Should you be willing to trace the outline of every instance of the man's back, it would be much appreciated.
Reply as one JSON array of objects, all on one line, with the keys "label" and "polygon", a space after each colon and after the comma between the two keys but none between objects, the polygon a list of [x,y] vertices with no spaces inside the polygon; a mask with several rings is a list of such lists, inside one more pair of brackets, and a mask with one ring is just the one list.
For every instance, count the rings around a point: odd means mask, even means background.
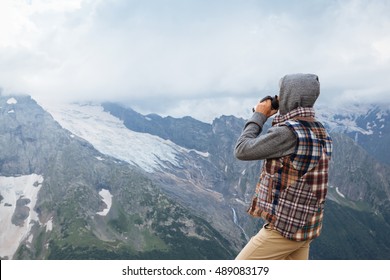
[{"label": "man's back", "polygon": [[[332,141],[322,124],[315,120],[314,104],[319,95],[320,87],[318,77],[312,74],[295,74],[283,77],[280,83],[279,106],[280,114],[274,118],[272,127],[264,135],[260,135],[265,121],[276,112],[269,108],[270,104],[260,103],[256,106],[256,111],[252,117],[246,124],[242,133],[237,142],[235,149],[236,157],[242,160],[265,160],[251,205],[248,210],[249,214],[263,218],[266,222],[265,227],[250,241],[237,258],[281,258],[288,258],[295,255],[300,257],[308,255],[308,250],[311,240],[319,236],[321,231],[324,205],[328,182],[328,163],[330,159],[332,148]],[[261,247],[266,249],[267,245],[259,246],[260,250],[252,248],[254,244],[261,244],[270,240],[270,233],[273,239],[281,237],[279,244],[292,245],[291,252],[285,250],[279,254],[277,248],[261,253]],[[248,255],[249,251],[253,252]]]}]

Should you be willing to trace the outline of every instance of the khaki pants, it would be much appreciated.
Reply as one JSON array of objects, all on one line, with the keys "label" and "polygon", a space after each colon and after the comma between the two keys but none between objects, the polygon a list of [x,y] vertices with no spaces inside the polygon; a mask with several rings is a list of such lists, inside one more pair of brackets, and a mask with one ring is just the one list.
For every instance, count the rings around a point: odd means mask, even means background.
[{"label": "khaki pants", "polygon": [[237,256],[235,260],[307,260],[309,256],[309,249],[311,240],[305,241],[295,241],[284,238],[280,233],[275,230],[270,228],[266,224],[259,232],[259,233],[252,237],[248,243]]}]

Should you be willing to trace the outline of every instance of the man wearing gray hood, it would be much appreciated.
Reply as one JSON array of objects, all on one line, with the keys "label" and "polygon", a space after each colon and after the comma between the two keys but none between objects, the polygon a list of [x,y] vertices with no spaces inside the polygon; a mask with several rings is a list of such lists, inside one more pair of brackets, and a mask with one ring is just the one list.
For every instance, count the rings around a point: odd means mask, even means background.
[{"label": "man wearing gray hood", "polygon": [[328,165],[332,150],[332,141],[322,124],[315,119],[314,104],[320,93],[320,85],[318,76],[311,74],[294,74],[285,76],[280,80],[279,105],[279,115],[274,117],[271,128],[265,134],[261,135],[264,123],[278,111],[271,107],[271,100],[259,102],[252,117],[247,121],[241,135],[237,141],[235,149],[235,156],[241,160],[264,160],[260,175],[250,207],[247,211],[250,215],[264,219],[265,223],[263,227],[248,243],[235,259],[309,259],[309,247],[312,240],[321,234],[324,206],[328,183]]}]

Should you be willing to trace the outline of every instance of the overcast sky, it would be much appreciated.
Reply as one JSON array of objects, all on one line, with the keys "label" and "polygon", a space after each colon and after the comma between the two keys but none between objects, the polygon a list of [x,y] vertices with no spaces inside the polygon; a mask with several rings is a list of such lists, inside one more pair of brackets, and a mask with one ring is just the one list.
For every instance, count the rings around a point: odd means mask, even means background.
[{"label": "overcast sky", "polygon": [[56,100],[75,101],[119,101],[144,113],[153,112],[177,117],[190,115],[207,122],[222,114],[248,117],[251,106],[263,95],[277,93],[279,80],[283,75],[291,73],[315,73],[320,77],[321,87],[320,103],[332,105],[360,101],[384,100],[390,103],[390,1],[344,0],[271,1],[265,0],[60,0],[0,0],[0,85],[4,93],[23,93],[32,95],[37,101]]}]

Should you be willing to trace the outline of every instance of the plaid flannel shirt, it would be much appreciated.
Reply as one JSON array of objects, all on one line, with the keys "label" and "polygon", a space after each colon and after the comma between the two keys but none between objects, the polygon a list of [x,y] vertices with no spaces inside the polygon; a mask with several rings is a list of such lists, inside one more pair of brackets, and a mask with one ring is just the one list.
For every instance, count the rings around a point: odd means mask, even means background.
[{"label": "plaid flannel shirt", "polygon": [[288,239],[299,241],[314,239],[320,235],[322,227],[323,211],[328,182],[328,164],[332,150],[332,141],[320,122],[312,121],[295,121],[294,117],[312,117],[314,113],[311,108],[300,108],[284,119],[274,120],[274,125],[285,125],[291,129],[297,137],[297,144],[295,152],[291,155],[276,159],[268,159],[264,162],[258,184],[248,213],[254,216],[261,217],[270,223],[270,225]]}]

